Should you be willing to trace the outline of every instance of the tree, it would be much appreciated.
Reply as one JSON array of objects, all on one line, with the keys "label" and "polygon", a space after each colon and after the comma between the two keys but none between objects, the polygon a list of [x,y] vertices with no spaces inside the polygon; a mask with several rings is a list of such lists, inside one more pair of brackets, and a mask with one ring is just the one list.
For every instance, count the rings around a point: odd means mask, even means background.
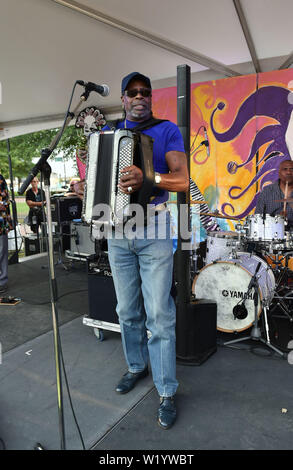
[{"label": "tree", "polygon": [[[54,137],[58,133],[59,129],[53,128],[55,129],[44,130],[19,136],[9,139],[10,143],[10,153],[12,164],[13,174],[15,178],[18,178],[18,181],[28,175],[30,169],[34,166],[33,159],[40,157],[41,149],[49,147]],[[76,148],[84,144],[84,138],[82,130],[77,129],[75,126],[69,126],[66,129],[56,149],[51,155],[48,161],[49,164],[51,159],[56,158],[57,154],[61,151],[63,152],[63,158],[67,160],[75,157]],[[8,160],[7,141],[0,141],[0,171],[7,179],[9,176],[9,169]]]}]

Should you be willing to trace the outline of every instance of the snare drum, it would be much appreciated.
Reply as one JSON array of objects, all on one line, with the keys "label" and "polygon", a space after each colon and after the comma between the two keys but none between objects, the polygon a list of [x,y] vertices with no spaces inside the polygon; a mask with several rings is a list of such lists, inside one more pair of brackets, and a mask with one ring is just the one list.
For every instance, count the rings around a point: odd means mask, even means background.
[{"label": "snare drum", "polygon": [[285,237],[285,230],[284,217],[280,215],[273,216],[267,215],[264,217],[260,214],[255,214],[246,217],[247,235],[247,240],[262,241],[283,240]]},{"label": "snare drum", "polygon": [[[247,293],[250,282],[260,262],[260,267],[257,274],[258,288],[258,298],[257,315],[260,316],[262,309],[261,302],[268,307],[274,297],[275,279],[272,271],[265,261],[257,256],[249,253],[242,252],[237,254],[237,258],[230,260],[221,260],[205,266],[194,279],[192,287],[192,291],[197,299],[209,299],[214,300],[217,304],[217,329],[221,331],[228,332],[242,331],[248,328],[252,325],[255,318],[254,295],[254,288]],[[242,303],[244,299],[247,312],[246,318],[236,318],[233,312],[234,307]]]},{"label": "snare drum", "polygon": [[244,251],[242,239],[240,242],[237,232],[227,231],[228,232],[220,231],[214,231],[212,232],[208,232],[207,238],[206,257],[206,264],[210,264],[214,261],[229,257],[232,253],[233,250],[238,251]]}]

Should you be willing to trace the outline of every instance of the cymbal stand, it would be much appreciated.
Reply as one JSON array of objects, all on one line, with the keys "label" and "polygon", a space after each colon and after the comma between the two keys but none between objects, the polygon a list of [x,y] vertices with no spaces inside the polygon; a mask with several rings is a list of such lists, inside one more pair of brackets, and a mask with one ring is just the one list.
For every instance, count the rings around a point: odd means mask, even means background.
[{"label": "cymbal stand", "polygon": [[[275,293],[272,301],[276,301],[275,305],[271,308],[270,306],[270,314],[272,314],[275,309],[279,307],[287,318],[293,323],[293,313],[288,306],[288,301],[293,300],[293,290],[288,286],[282,284],[284,276],[288,271],[288,262],[286,262],[286,267],[283,268],[283,273],[281,273],[281,277],[278,282],[277,288],[275,289]],[[275,261],[275,265],[280,265],[285,258],[292,255],[292,252],[287,252],[279,262],[278,257]],[[283,292],[287,289],[287,293]],[[271,258],[272,262],[274,260]]]},{"label": "cymbal stand", "polygon": [[269,332],[267,317],[267,304],[261,302],[263,308],[265,323],[266,335],[266,339],[262,338],[260,329],[258,325],[258,313],[259,285],[257,279],[257,275],[258,267],[257,267],[254,275],[252,278],[248,287],[248,293],[254,287],[254,294],[253,298],[254,302],[254,313],[255,311],[253,326],[250,335],[245,337],[229,341],[224,343],[224,346],[237,343],[249,340],[259,341],[261,342],[285,358],[286,354],[281,351],[274,346],[270,343]]},{"label": "cymbal stand", "polygon": [[291,289],[288,293],[282,296],[277,295],[277,292],[275,295],[273,299],[273,300],[277,300],[277,302],[270,310],[270,314],[272,314],[274,310],[278,307],[281,309],[285,316],[286,317],[288,318],[290,322],[293,322],[293,314],[287,304],[286,306],[286,301],[289,302],[287,301],[293,300],[293,295],[292,297],[293,292]]}]

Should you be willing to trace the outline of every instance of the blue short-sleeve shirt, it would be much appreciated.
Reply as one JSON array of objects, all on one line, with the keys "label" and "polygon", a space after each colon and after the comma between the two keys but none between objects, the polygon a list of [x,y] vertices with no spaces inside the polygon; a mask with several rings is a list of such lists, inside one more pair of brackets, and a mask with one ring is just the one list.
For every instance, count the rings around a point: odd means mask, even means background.
[{"label": "blue short-sleeve shirt", "polygon": [[[182,136],[178,126],[170,121],[163,121],[148,129],[140,131],[144,134],[148,135],[153,138],[153,161],[154,171],[164,174],[168,173],[169,171],[165,156],[167,152],[174,151],[185,152],[184,144]],[[168,191],[162,190],[157,190],[155,199],[151,201],[154,205],[168,200]],[[118,122],[117,129],[123,128],[132,129],[139,125],[140,123],[134,121],[124,120]],[[110,129],[107,125],[103,130]]]}]

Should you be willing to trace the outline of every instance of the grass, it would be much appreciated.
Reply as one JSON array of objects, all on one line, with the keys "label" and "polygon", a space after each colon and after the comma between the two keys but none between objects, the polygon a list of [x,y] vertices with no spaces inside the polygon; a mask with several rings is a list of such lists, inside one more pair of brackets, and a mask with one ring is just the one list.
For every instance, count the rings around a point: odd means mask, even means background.
[{"label": "grass", "polygon": [[18,202],[18,201],[16,202],[17,214],[19,223],[22,223],[24,218],[24,217],[28,215],[29,209],[28,205],[24,202]]}]

